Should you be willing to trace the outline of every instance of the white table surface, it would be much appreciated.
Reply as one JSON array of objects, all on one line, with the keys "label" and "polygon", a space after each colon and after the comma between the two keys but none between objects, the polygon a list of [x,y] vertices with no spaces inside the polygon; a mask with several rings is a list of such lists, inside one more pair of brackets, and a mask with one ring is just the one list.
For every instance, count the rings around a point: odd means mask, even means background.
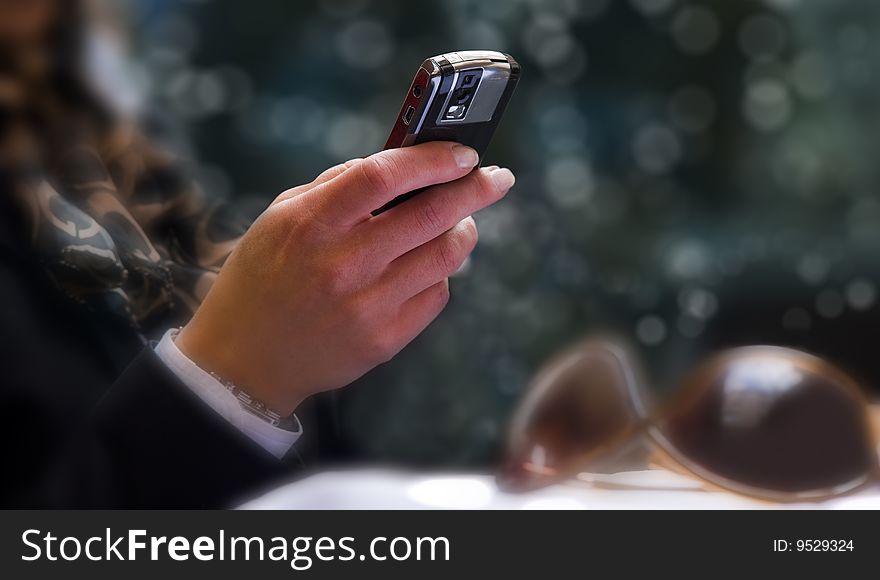
[{"label": "white table surface", "polygon": [[772,504],[758,501],[728,493],[706,491],[690,479],[665,471],[657,470],[624,472],[608,476],[598,476],[601,488],[580,481],[523,494],[512,494],[499,491],[491,474],[434,474],[382,469],[361,469],[319,473],[280,487],[244,504],[241,509],[808,509],[880,509],[880,488],[820,503]]}]

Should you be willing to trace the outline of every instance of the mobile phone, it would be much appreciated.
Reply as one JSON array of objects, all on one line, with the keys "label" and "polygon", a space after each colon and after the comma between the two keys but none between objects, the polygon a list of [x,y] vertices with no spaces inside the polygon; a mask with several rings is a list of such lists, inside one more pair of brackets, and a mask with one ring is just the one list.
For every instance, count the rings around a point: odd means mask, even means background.
[{"label": "mobile phone", "polygon": [[[384,149],[390,149],[432,141],[454,141],[471,147],[477,151],[481,161],[519,79],[520,67],[510,55],[494,51],[475,50],[452,52],[428,58],[422,63],[411,84]],[[398,197],[373,213],[378,214],[418,194],[421,189]]]}]

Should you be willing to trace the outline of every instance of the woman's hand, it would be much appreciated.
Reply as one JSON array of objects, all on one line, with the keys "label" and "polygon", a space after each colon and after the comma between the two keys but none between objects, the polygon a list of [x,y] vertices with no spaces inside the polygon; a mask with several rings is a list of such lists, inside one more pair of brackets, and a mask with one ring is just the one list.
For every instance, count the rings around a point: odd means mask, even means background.
[{"label": "woman's hand", "polygon": [[[414,338],[441,312],[449,299],[448,276],[458,269],[478,241],[472,213],[501,199],[515,182],[508,169],[488,168],[472,171],[478,158],[473,149],[447,142],[436,142],[382,152],[329,169],[311,183],[283,192],[252,226],[227,261],[199,310],[177,338],[178,348],[202,367],[223,377],[282,413],[292,412],[306,396],[348,384],[377,365],[390,359]],[[424,187],[430,189],[376,217],[370,213],[399,195]]]}]

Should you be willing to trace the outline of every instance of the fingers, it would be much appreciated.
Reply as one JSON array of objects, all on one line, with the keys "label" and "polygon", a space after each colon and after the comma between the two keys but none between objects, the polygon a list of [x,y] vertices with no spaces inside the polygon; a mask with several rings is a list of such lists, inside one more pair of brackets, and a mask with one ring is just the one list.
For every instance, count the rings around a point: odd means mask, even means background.
[{"label": "fingers", "polygon": [[445,279],[457,271],[476,246],[478,238],[477,228],[473,218],[467,217],[445,233],[399,257],[390,264],[382,279],[383,291],[393,300],[403,302]]},{"label": "fingers", "polygon": [[363,235],[370,247],[375,248],[376,259],[391,261],[439,236],[452,228],[464,218],[501,199],[514,184],[515,178],[508,169],[480,169],[455,182],[436,186],[376,217],[363,225]]},{"label": "fingers", "polygon": [[402,305],[398,315],[397,326],[400,348],[404,347],[421,333],[441,313],[448,303],[450,297],[448,279],[443,279],[413,297]]},{"label": "fingers", "polygon": [[356,158],[334,166],[326,170],[316,177],[312,182],[289,189],[277,196],[272,205],[278,203],[296,196],[336,177],[355,165],[362,159]]},{"label": "fingers", "polygon": [[330,168],[321,173],[310,185],[314,187],[332,179],[341,174],[346,170],[352,167],[363,160],[361,158],[355,158]]},{"label": "fingers", "polygon": [[306,194],[313,199],[316,207],[315,215],[320,215],[323,222],[341,225],[349,225],[368,219],[372,211],[384,205],[399,195],[425,187],[455,180],[469,173],[478,162],[478,155],[473,149],[455,143],[445,142],[432,142],[413,146],[382,151],[364,159],[340,175],[310,190]]}]

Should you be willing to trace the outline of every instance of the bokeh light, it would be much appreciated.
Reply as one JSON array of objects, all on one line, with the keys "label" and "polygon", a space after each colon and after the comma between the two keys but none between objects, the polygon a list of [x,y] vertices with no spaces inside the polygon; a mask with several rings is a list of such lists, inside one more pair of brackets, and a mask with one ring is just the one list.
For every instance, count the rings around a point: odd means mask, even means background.
[{"label": "bokeh light", "polygon": [[207,191],[236,198],[253,215],[281,190],[309,180],[328,166],[381,148],[414,71],[424,57],[457,49],[489,48],[512,53],[523,66],[523,77],[485,161],[514,169],[518,185],[502,203],[476,215],[482,242],[465,269],[452,280],[452,301],[443,316],[399,356],[343,392],[342,417],[354,429],[361,452],[375,459],[436,464],[486,464],[494,455],[507,417],[531,374],[547,357],[586,332],[609,328],[631,341],[649,361],[650,388],[674,388],[672,378],[710,349],[739,344],[772,343],[807,348],[861,374],[871,386],[880,383],[871,348],[877,341],[878,249],[880,245],[880,167],[872,157],[880,125],[877,119],[880,7],[872,1],[722,0],[453,0],[431,3],[344,0],[267,1],[255,6],[231,0],[126,3],[132,16],[136,84],[164,143],[186,158]]}]

